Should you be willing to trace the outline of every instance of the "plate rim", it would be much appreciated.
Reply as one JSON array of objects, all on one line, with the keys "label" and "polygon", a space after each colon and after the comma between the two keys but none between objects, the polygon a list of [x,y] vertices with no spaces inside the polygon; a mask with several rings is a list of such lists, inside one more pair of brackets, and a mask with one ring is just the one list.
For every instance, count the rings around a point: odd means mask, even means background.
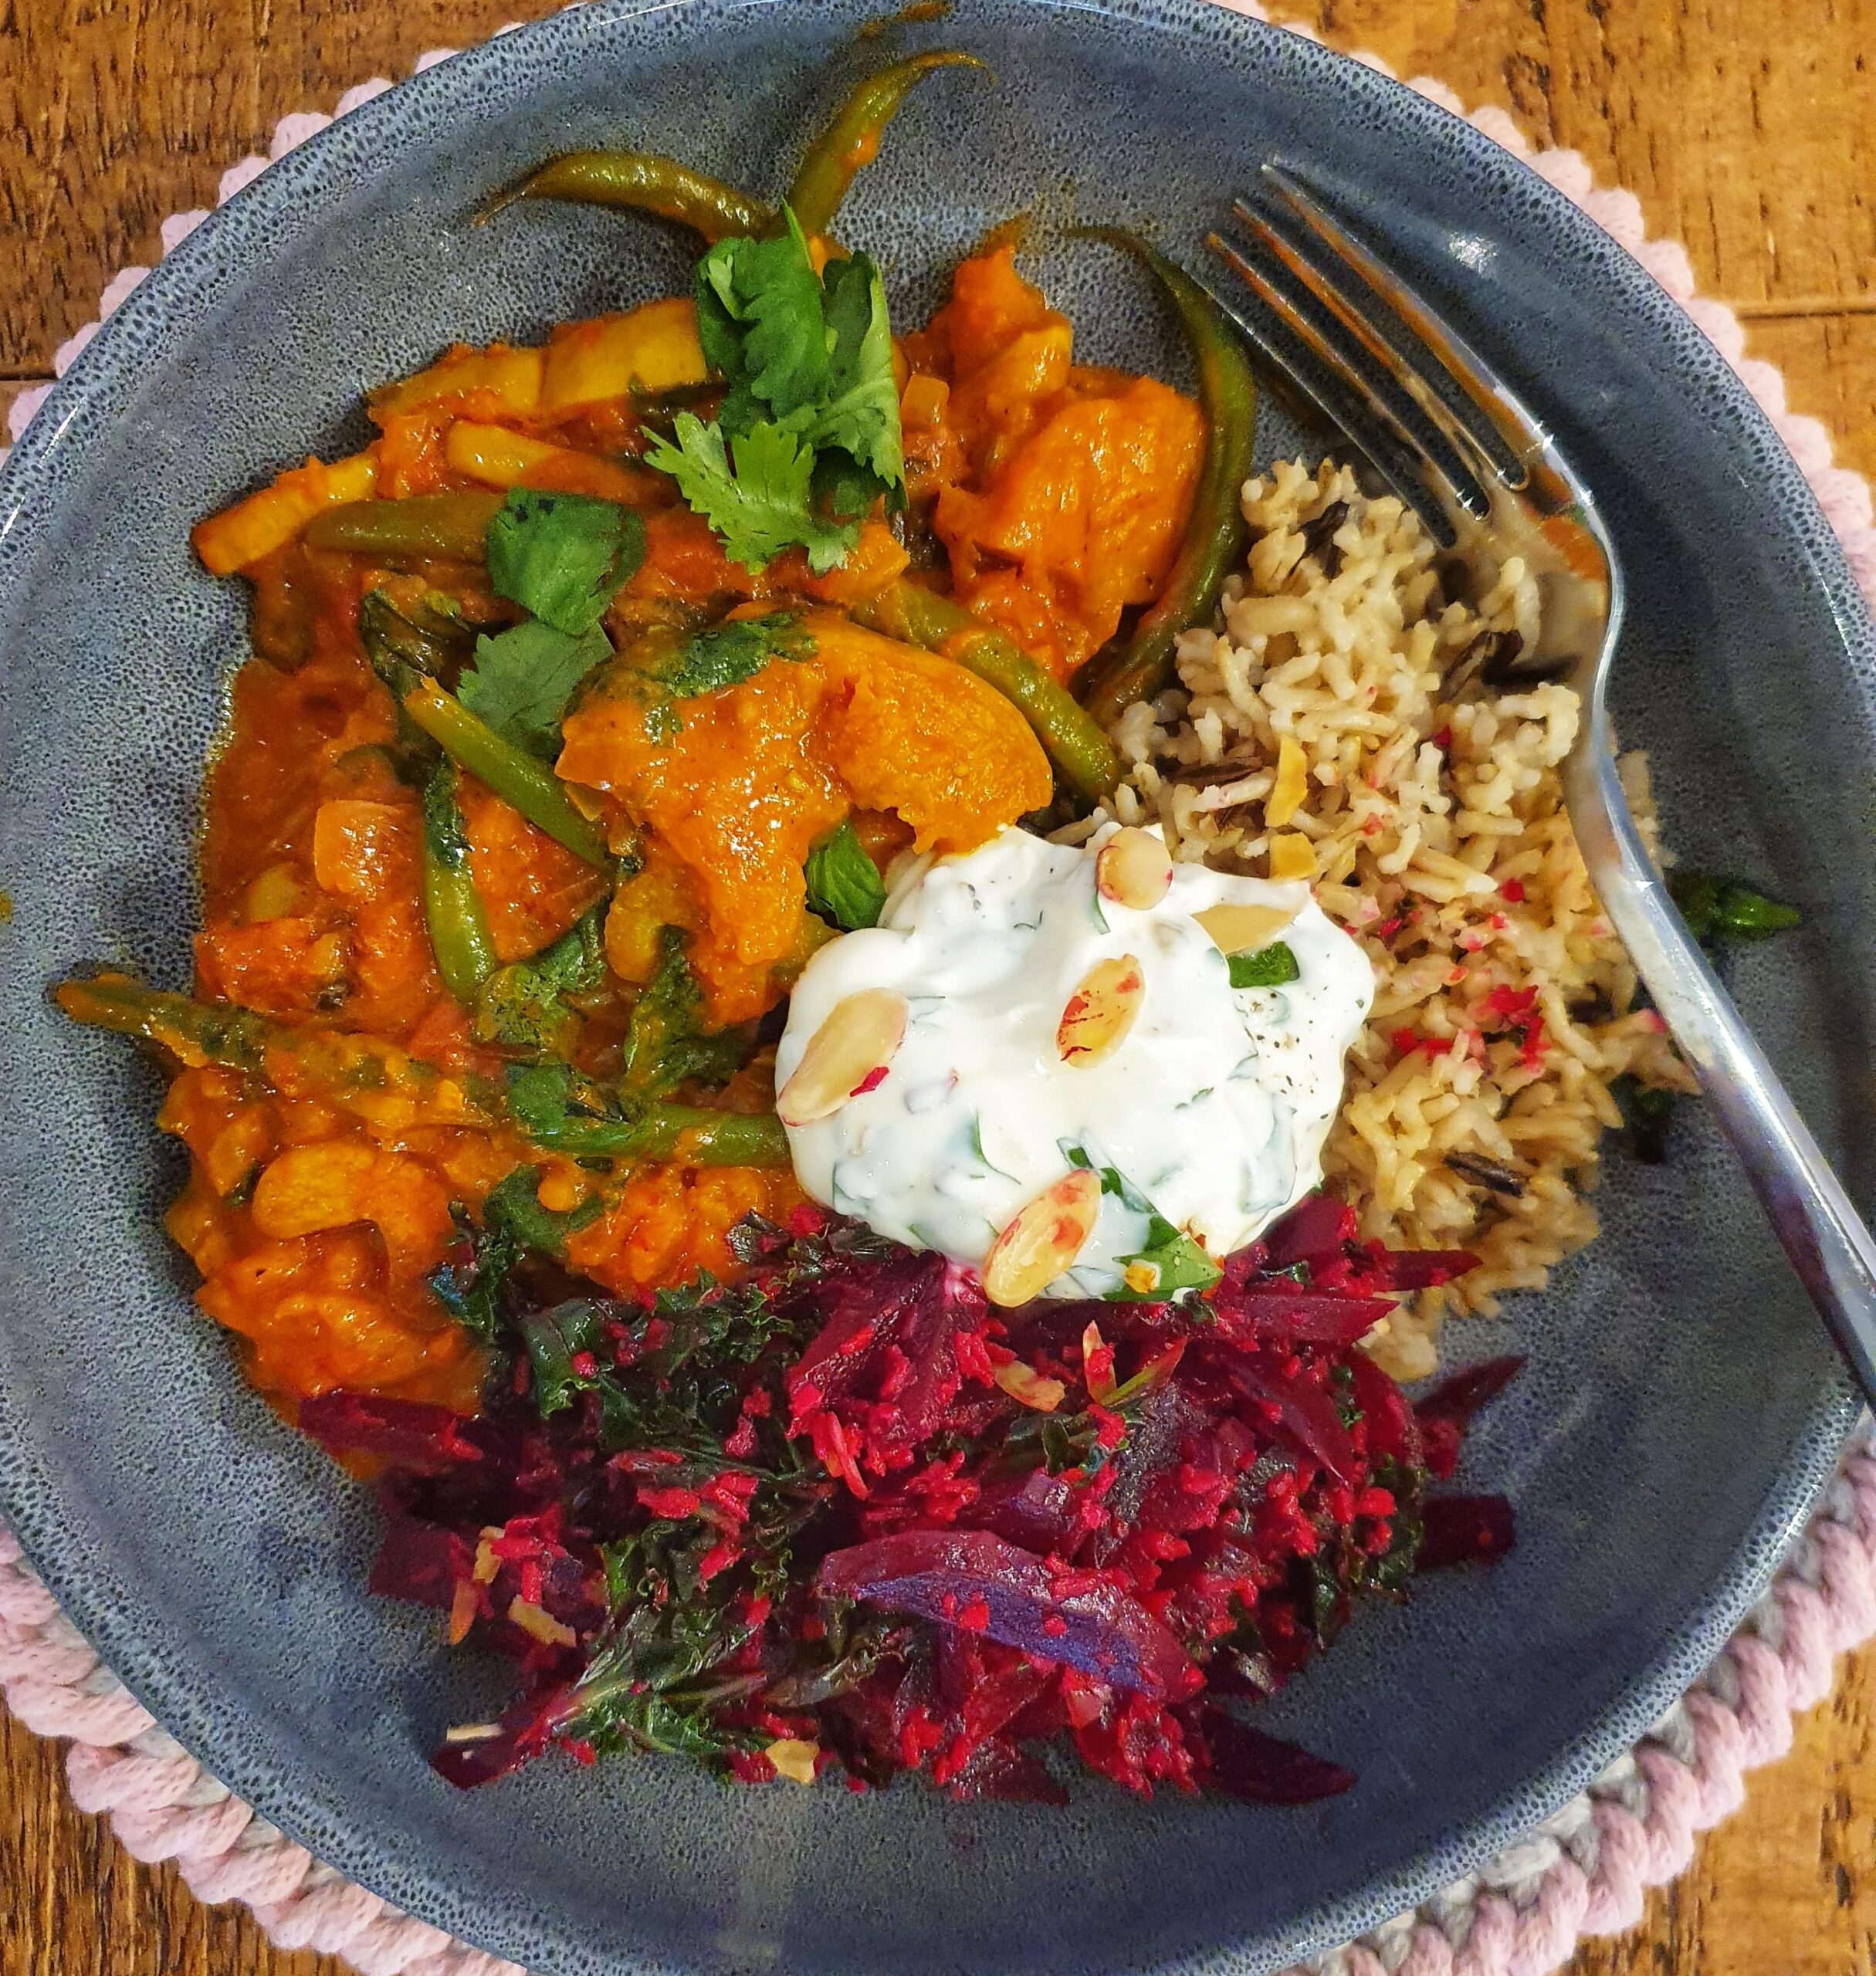
[{"label": "plate rim", "polygon": [[[1495,1796],[1490,1808],[1406,1860],[1292,1917],[1266,1944],[1220,1943],[1221,1952],[1268,1967],[1340,1944],[1424,1900],[1529,1830],[1533,1801],[1556,1809],[1632,1741],[1623,1717],[1661,1713],[1711,1660],[1759,1599],[1830,1480],[1839,1450],[1861,1411],[1846,1381],[1833,1372],[1734,1551],[1734,1565],[1696,1612],[1621,1689],[1615,1702],[1549,1764]],[[37,1463],[0,1465],[0,1508],[36,1572],[124,1687],[223,1785],[293,1839],[306,1802],[252,1710],[215,1710],[217,1687],[198,1659],[195,1677],[143,1643],[161,1624],[100,1560],[99,1541]],[[272,232],[294,235],[296,194],[319,191],[330,125],[279,160],[210,216],[142,279],[59,380],[0,470],[0,601],[36,553],[39,529],[27,496],[73,426],[118,415],[113,400],[134,393],[137,332],[158,334],[218,252],[235,289],[266,266]],[[1641,262],[1523,162],[1461,117],[1384,72],[1217,0],[1022,0],[1041,14],[1103,16],[1180,39],[1229,14],[1229,30],[1251,42],[1282,37],[1304,68],[1391,104],[1390,120],[1422,133],[1459,127],[1462,148],[1520,188],[1593,261],[1597,277],[1634,303],[1661,292]],[[597,0],[492,37],[410,77],[339,119],[350,134],[378,139],[388,157],[409,108],[452,95],[469,68],[498,76],[516,39],[539,49],[557,39],[569,54],[647,15],[689,13],[703,35],[714,19],[784,7],[791,0]],[[1789,530],[1851,657],[1873,644],[1861,593],[1807,478],[1733,367],[1675,303],[1705,351],[1705,385],[1762,446],[1788,508],[1810,511],[1813,528]],[[445,1904],[449,1882],[371,1837],[347,1832],[344,1844],[322,1841],[314,1856],[417,1918]],[[479,1898],[471,1903],[494,1951],[529,1960],[564,1952],[516,1907]],[[17,1401],[0,1362],[0,1431]]]}]

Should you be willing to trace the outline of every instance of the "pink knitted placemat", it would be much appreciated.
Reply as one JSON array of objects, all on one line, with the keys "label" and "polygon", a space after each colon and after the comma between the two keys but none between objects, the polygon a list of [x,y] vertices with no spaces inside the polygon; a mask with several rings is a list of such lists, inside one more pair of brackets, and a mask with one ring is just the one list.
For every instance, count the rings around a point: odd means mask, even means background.
[{"label": "pink knitted placemat", "polygon": [[[1864,1421],[1820,1506],[1785,1559],[1771,1588],[1701,1678],[1643,1738],[1550,1818],[1427,1902],[1309,1965],[1326,1976],[1547,1976],[1570,1958],[1582,1937],[1620,1933],[1641,1920],[1645,1889],[1675,1879],[1689,1863],[1695,1838],[1741,1804],[1746,1772],[1786,1753],[1795,1716],[1829,1694],[1837,1654],[1876,1635],[1876,1428]],[[60,1612],[8,1531],[0,1527],[0,1688],[14,1717],[36,1734],[69,1740],[67,1780],[80,1809],[108,1815],[118,1840],[140,1861],[173,1861],[195,1895],[208,1903],[243,1901],[276,1944],[344,1957],[365,1976],[526,1976],[523,1971],[409,1917],[317,1860],[218,1784],[130,1696]],[[1647,239],[1635,195],[1594,185],[1587,162],[1573,150],[1534,150],[1503,110],[1468,111],[1443,83],[1419,76],[1407,84],[1514,153],[1635,256],[1730,362],[1792,452],[1837,533],[1864,595],[1876,609],[1876,532],[1868,485],[1833,462],[1830,440],[1819,421],[1788,413],[1780,373],[1744,355],[1745,332],[1730,309],[1697,294],[1687,254],[1677,242]],[[306,111],[276,124],[267,157],[246,157],[222,175],[219,204],[334,118]],[[117,274],[100,298],[101,321],[150,270],[132,266]],[[208,215],[202,209],[171,215],[160,228],[167,253]],[[341,95],[334,113],[340,117],[394,86],[374,77]],[[17,438],[50,387],[20,393],[9,413]],[[54,353],[61,375],[100,327],[90,323]],[[1237,12],[1267,19],[1255,0],[1219,0]],[[419,72],[456,52],[438,49],[418,59]]]}]

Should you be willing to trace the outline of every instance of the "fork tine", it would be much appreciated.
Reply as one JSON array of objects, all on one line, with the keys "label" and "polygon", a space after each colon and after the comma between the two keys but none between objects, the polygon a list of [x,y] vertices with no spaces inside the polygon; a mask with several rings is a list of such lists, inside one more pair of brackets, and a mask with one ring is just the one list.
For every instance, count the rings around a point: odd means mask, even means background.
[{"label": "fork tine", "polygon": [[1482,518],[1490,509],[1485,489],[1500,476],[1497,465],[1413,364],[1349,297],[1327,270],[1241,197],[1233,201],[1232,211],[1269,257],[1285,270],[1299,291],[1310,299],[1330,323],[1377,367],[1384,382],[1373,385],[1378,394],[1392,399],[1406,426],[1418,428],[1415,436],[1463,506]]},{"label": "fork tine", "polygon": [[1428,463],[1425,449],[1387,402],[1356,377],[1312,320],[1231,243],[1214,231],[1205,237],[1206,246],[1250,289],[1276,326],[1215,298],[1244,333],[1360,448],[1401,499],[1417,514],[1441,547],[1451,547],[1456,539],[1454,526],[1440,499],[1424,477]]},{"label": "fork tine", "polygon": [[1516,490],[1528,483],[1529,459],[1548,444],[1548,435],[1482,357],[1421,295],[1351,235],[1309,188],[1283,167],[1267,161],[1260,174],[1282,201],[1386,307],[1428,360],[1423,365],[1408,364],[1426,387],[1430,378],[1445,382],[1451,395],[1441,394],[1446,408],[1481,460],[1484,472]]}]

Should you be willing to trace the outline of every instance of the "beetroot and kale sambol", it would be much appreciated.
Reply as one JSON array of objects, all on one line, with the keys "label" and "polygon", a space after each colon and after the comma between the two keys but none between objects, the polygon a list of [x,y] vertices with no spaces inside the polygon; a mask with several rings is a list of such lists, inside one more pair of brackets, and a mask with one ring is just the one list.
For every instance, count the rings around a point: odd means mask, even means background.
[{"label": "beetroot and kale sambol", "polygon": [[551,1751],[688,1757],[734,1779],[880,1787],[909,1770],[959,1796],[1061,1799],[1067,1752],[1113,1781],[1295,1803],[1347,1788],[1349,1774],[1260,1730],[1257,1705],[1327,1646],[1364,1595],[1399,1598],[1417,1570],[1498,1556],[1512,1540],[1505,1502],[1443,1492],[1468,1422],[1515,1369],[1496,1360],[1410,1402],[1443,1311],[1488,1311],[1594,1232],[1582,1194],[1621,1090],[1654,1115],[1686,1077],[1586,888],[1556,785],[1577,713],[1566,685],[1505,675],[1536,594],[1514,558],[1488,594],[1452,598],[1414,517],[1334,464],[1250,467],[1255,394],[1241,347],[1204,291],[1140,242],[1109,232],[1075,251],[1131,255],[1190,337],[1199,391],[1075,360],[1072,328],[1018,269],[1016,235],[984,242],[923,329],[894,333],[881,270],[835,235],[841,198],[912,85],[970,58],[939,53],[882,70],[841,110],[775,206],[649,154],[583,153],[552,161],[507,196],[505,226],[547,197],[648,211],[703,236],[692,294],[557,329],[540,347],[459,348],[369,398],[378,436],[361,453],[298,468],[198,527],[203,563],[252,584],[252,645],[207,783],[194,996],[105,974],[56,990],[67,1014],[157,1045],[174,1071],[160,1122],[191,1155],[168,1225],[260,1391],[381,1494],[386,1527],[371,1589],[437,1608],[452,1642],[497,1647],[519,1664],[513,1707],[451,1731],[437,1766],[469,1786]]}]

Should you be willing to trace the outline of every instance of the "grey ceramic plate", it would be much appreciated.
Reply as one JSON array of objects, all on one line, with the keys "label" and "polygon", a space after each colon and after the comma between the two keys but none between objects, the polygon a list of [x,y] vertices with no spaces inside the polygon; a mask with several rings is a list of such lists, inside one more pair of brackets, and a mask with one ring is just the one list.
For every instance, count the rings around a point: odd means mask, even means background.
[{"label": "grey ceramic plate", "polygon": [[[198,775],[243,634],[244,596],[192,563],[189,523],[296,458],[357,443],[361,387],[409,370],[451,338],[537,337],[553,322],[673,289],[685,257],[666,235],[616,215],[540,210],[472,230],[466,216],[488,190],[547,152],[612,139],[648,144],[770,190],[805,127],[888,42],[852,43],[864,5],[612,0],[502,39],[379,99],[290,156],[162,262],[61,384],[0,481],[0,878],[18,905],[1,941],[0,1502],[73,1617],[164,1722],[288,1832],[410,1910],[543,1971],[1068,1971],[1268,1968],[1400,1909],[1554,1806],[1655,1715],[1748,1606],[1827,1470],[1851,1410],[1813,1322],[1725,1157],[1691,1120],[1666,1169],[1610,1164],[1603,1240],[1475,1349],[1526,1348],[1532,1367],[1478,1439],[1470,1477],[1515,1499],[1522,1542],[1498,1570],[1430,1582],[1410,1608],[1369,1612],[1273,1714],[1273,1723],[1360,1772],[1349,1795],[1301,1812],[1133,1801],[1085,1785],[1068,1812],[950,1804],[920,1790],[733,1792],[665,1764],[553,1766],[465,1798],[425,1768],[439,1727],[479,1700],[422,1616],[364,1595],[371,1509],[246,1390],[157,1225],[178,1168],[151,1128],[157,1081],[112,1040],[63,1027],[41,999],[49,980],[100,958],[183,980],[194,910],[188,864]],[[923,313],[959,250],[1014,209],[1148,224],[1183,244],[1271,152],[1335,188],[1546,408],[1607,505],[1633,597],[1619,693],[1627,735],[1653,749],[1672,838],[1694,858],[1773,879],[1810,912],[1802,937],[1741,967],[1739,991],[1827,1145],[1863,1196],[1875,958],[1870,626],[1803,481],[1724,364],[1635,266],[1528,172],[1456,120],[1359,66],[1194,0],[963,0],[940,33],[987,56],[1001,80],[941,76],[908,108],[843,229],[882,259],[902,322]],[[1065,244],[1041,260],[1093,357],[1176,364],[1150,299],[1111,254]],[[1295,438],[1269,418],[1265,453]]]}]

